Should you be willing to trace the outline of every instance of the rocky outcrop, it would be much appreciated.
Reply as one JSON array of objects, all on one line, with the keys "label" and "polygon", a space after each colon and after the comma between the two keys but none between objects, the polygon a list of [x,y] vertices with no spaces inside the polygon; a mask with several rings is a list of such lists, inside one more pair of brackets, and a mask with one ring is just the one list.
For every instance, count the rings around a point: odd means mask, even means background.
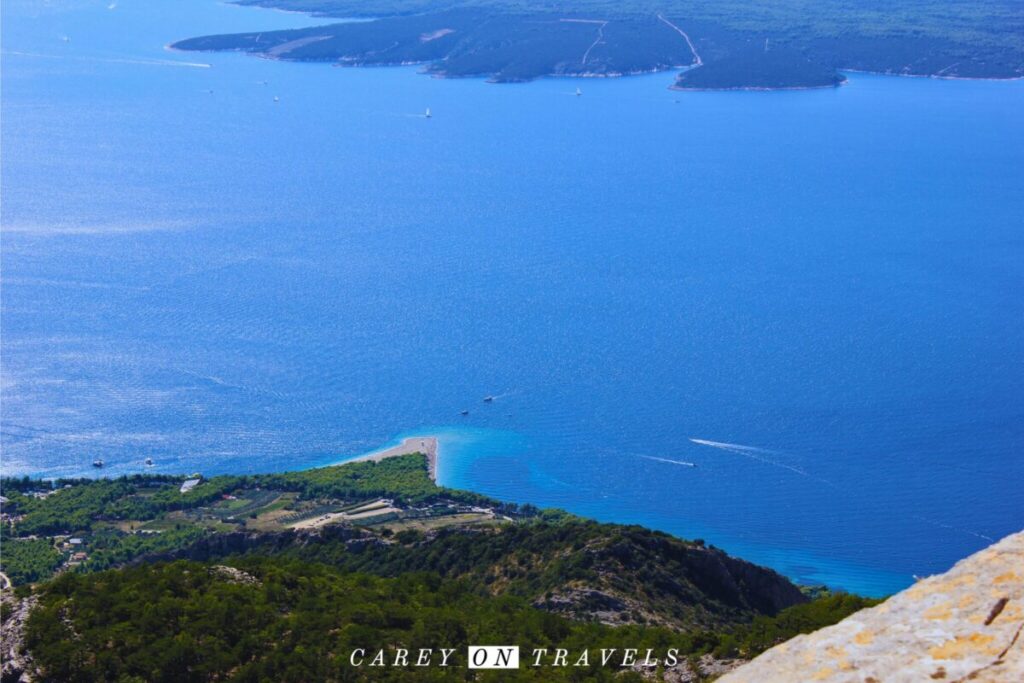
[{"label": "rocky outcrop", "polygon": [[613,541],[601,537],[582,550],[588,571],[583,579],[573,572],[566,572],[566,583],[534,599],[535,607],[580,620],[594,620],[609,625],[646,624],[685,629],[714,628],[725,621],[743,622],[753,613],[772,614],[807,599],[795,585],[771,570],[732,557],[717,549],[687,543],[644,530],[627,529]]},{"label": "rocky outcrop", "polygon": [[29,614],[37,602],[35,595],[20,599],[13,596],[10,590],[4,590],[0,600],[3,604],[4,618],[0,631],[0,660],[2,664],[0,671],[0,682],[5,683],[26,683],[33,680],[31,673],[34,669],[31,657],[25,649],[24,636],[25,625]]},{"label": "rocky outcrop", "polygon": [[211,573],[221,578],[230,583],[245,585],[257,585],[261,582],[252,575],[236,568],[223,565],[216,565],[210,568]]},{"label": "rocky outcrop", "polygon": [[790,683],[794,681],[819,681],[825,683],[904,683],[933,681],[1018,682],[1024,679],[1024,532],[1020,532],[959,562],[947,573],[924,579],[878,606],[859,612],[835,625],[808,635],[799,636],[770,650],[720,679],[720,683]]},{"label": "rocky outcrop", "polygon": [[566,587],[586,588],[617,599],[631,607],[610,618],[599,613],[601,608],[580,610],[608,623],[649,623],[684,629],[717,628],[728,622],[738,623],[746,621],[754,614],[774,614],[783,609],[807,601],[807,597],[790,581],[772,570],[730,556],[719,549],[699,543],[690,543],[667,535],[636,527],[615,527],[615,533],[599,536],[581,550],[592,578]]},{"label": "rocky outcrop", "polygon": [[743,664],[745,660],[733,659],[718,659],[708,653],[692,661],[685,661],[665,670],[662,677],[665,683],[699,683],[715,679]]},{"label": "rocky outcrop", "polygon": [[550,597],[533,601],[534,607],[579,620],[595,620],[608,625],[617,625],[630,619],[625,615],[643,612],[643,606],[634,601],[626,601],[604,592],[590,589],[569,588],[561,591],[553,592]]}]

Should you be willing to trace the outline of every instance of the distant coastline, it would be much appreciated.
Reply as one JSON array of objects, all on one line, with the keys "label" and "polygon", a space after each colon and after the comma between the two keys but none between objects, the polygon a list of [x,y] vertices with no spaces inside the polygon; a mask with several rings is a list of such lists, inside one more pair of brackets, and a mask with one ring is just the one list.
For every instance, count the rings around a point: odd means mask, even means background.
[{"label": "distant coastline", "polygon": [[875,71],[859,69],[845,68],[840,70],[849,73],[853,73],[882,76],[891,76],[904,78],[927,79],[957,81],[1011,82],[1024,80],[1024,74],[1015,76],[999,77],[969,76],[952,76],[933,74],[920,74],[904,73],[888,71]]},{"label": "distant coastline", "polygon": [[[841,16],[851,27],[837,34],[824,18],[817,29],[811,9],[799,27],[781,12],[762,28],[754,28],[740,17],[707,18],[692,8],[675,7],[653,15],[638,8],[611,11],[605,5],[584,3],[570,11],[560,12],[548,9],[504,8],[469,3],[454,9],[416,9],[384,3],[376,16],[293,29],[202,36],[175,42],[172,49],[196,51],[236,51],[284,61],[331,63],[336,66],[424,65],[424,74],[442,78],[477,77],[496,83],[520,83],[546,77],[610,78],[677,70],[673,91],[771,91],[835,87],[845,83],[844,71],[951,79],[1016,80],[1024,77],[1024,41],[1009,40],[983,11],[964,18],[971,30],[987,35],[986,41],[970,40],[964,26],[952,25],[926,34],[913,29],[927,17],[906,18],[908,31],[879,35],[872,24],[853,15]],[[349,17],[360,10],[344,0],[238,0],[242,4],[292,11],[307,11],[311,17]],[[732,9],[744,16],[742,0]]]},{"label": "distant coastline", "polygon": [[792,86],[747,86],[725,87],[693,87],[682,85],[678,82],[669,86],[669,90],[680,92],[760,92],[793,91],[831,89],[843,86],[848,84],[849,79],[844,78],[833,84],[808,85]]}]

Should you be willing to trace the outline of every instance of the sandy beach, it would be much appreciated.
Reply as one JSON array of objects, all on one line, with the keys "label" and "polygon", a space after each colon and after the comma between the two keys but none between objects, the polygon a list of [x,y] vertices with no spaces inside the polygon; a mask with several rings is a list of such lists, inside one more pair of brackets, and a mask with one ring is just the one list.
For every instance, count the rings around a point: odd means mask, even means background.
[{"label": "sandy beach", "polygon": [[400,445],[375,451],[353,459],[347,460],[337,464],[365,461],[380,461],[387,458],[416,453],[422,453],[426,455],[428,463],[428,470],[430,479],[436,482],[438,442],[436,438],[431,436],[415,436],[403,439]]}]

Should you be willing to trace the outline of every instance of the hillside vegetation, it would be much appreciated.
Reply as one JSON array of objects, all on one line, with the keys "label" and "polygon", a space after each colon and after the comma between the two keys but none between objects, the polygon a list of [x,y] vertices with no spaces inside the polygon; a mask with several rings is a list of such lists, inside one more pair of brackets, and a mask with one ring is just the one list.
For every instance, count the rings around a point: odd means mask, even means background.
[{"label": "hillside vegetation", "polygon": [[[794,608],[774,619],[764,618],[751,627],[720,634],[705,632],[686,634],[655,627],[614,627],[573,621],[535,609],[521,598],[481,596],[468,585],[427,574],[405,574],[388,580],[363,573],[344,573],[324,565],[282,558],[252,558],[231,568],[191,562],[149,565],[89,575],[67,574],[42,588],[26,629],[26,643],[34,658],[37,675],[44,681],[273,681],[288,682],[373,680],[377,681],[466,680],[466,645],[484,643],[517,643],[523,651],[567,649],[575,662],[584,650],[592,653],[586,666],[522,668],[502,675],[500,680],[561,681],[643,681],[634,668],[600,666],[600,649],[652,648],[664,670],[670,649],[682,667],[689,657],[718,650],[750,655],[799,631],[831,624],[866,604],[863,600],[833,598]],[[455,649],[448,667],[418,668],[411,664],[374,669],[352,667],[352,650],[386,651],[390,663],[399,648],[411,651],[446,648]]]},{"label": "hillside vegetation", "polygon": [[[152,476],[50,482],[5,479],[0,565],[18,587],[3,596],[4,640],[5,680],[26,671],[46,681],[260,681],[464,679],[464,663],[424,670],[400,666],[372,671],[350,667],[347,658],[352,648],[454,647],[461,657],[470,642],[514,642],[525,648],[633,648],[676,649],[679,676],[700,657],[748,657],[792,635],[831,623],[871,602],[852,596],[828,596],[812,601],[784,577],[709,546],[638,527],[596,523],[561,512],[494,501],[475,494],[439,488],[428,477],[426,458],[417,454],[292,473],[214,478],[183,488],[184,477]],[[587,666],[520,670],[511,680],[629,680],[639,669]]]},{"label": "hillside vegetation", "polygon": [[878,0],[781,0],[734,0],[693,2],[634,0],[623,3],[595,0],[568,3],[503,0],[369,0],[243,0],[247,4],[307,11],[324,16],[374,18],[366,22],[319,25],[304,29],[202,37],[179,41],[174,47],[187,50],[238,50],[276,59],[329,62],[345,66],[423,63],[427,72],[442,76],[485,76],[495,81],[520,81],[545,76],[610,76],[692,67],[680,73],[675,86],[682,89],[790,88],[832,86],[844,81],[839,70],[859,70],[910,75],[952,77],[1013,78],[1024,75],[1024,4],[1010,0],[912,0],[900,3]]},{"label": "hillside vegetation", "polygon": [[658,624],[679,628],[717,628],[746,621],[806,601],[799,589],[774,571],[731,557],[720,550],[639,527],[597,523],[560,512],[498,502],[476,494],[439,488],[429,479],[423,455],[411,455],[297,472],[249,476],[219,476],[181,492],[182,478],[134,476],[112,480],[57,481],[53,490],[39,482],[6,480],[5,544],[0,564],[16,584],[44,579],[62,567],[82,574],[149,559],[221,560],[238,555],[285,556],[384,577],[423,571],[466,582],[482,594],[518,596],[545,610],[573,618],[615,624]]},{"label": "hillside vegetation", "polygon": [[[635,526],[627,527],[570,518],[559,522],[538,521],[485,528],[447,527],[428,536],[402,531],[394,542],[368,544],[350,536],[344,539],[325,534],[296,538],[287,545],[255,546],[249,553],[270,553],[326,563],[351,571],[364,571],[387,577],[410,572],[428,572],[465,581],[483,594],[520,596],[542,609],[578,619],[615,624],[658,624],[684,629],[715,628],[748,621],[758,614],[770,614],[807,600],[797,587],[773,571],[730,557],[722,551]],[[204,554],[202,560],[226,556],[231,550]]]}]

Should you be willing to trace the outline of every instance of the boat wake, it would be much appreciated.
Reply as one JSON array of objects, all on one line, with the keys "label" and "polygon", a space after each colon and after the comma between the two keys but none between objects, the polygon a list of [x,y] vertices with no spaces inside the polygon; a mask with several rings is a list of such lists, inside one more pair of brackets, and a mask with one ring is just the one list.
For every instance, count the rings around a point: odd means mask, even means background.
[{"label": "boat wake", "polygon": [[800,468],[780,461],[774,458],[767,457],[773,455],[782,455],[779,451],[744,445],[693,438],[688,439],[695,444],[714,448],[741,455],[762,463],[789,471],[798,475],[816,480],[831,486],[835,486],[832,482],[815,476]]},{"label": "boat wake", "polygon": [[405,112],[397,115],[409,118],[424,119],[428,119],[433,117],[431,111],[428,107],[424,112],[420,113],[411,113]]},{"label": "boat wake", "polygon": [[693,438],[688,439],[693,443],[710,447],[739,452],[759,453],[772,454],[776,454],[779,452],[773,450],[737,444]]},{"label": "boat wake", "polygon": [[936,527],[965,534],[976,537],[990,543],[994,543],[996,539],[981,533],[929,519],[915,514],[913,517],[918,520]]},{"label": "boat wake", "polygon": [[44,59],[56,59],[80,61],[103,63],[130,64],[152,66],[169,66],[195,68],[211,68],[211,64],[164,59],[128,58],[112,58],[84,56],[48,54],[14,51],[3,51],[3,54]]},{"label": "boat wake", "polygon": [[696,463],[652,456],[641,455],[637,457],[649,460],[693,468],[697,467]]},{"label": "boat wake", "polygon": [[485,400],[489,399],[492,401],[500,400],[520,393],[518,390],[510,389],[506,389],[504,392],[487,396]]}]

